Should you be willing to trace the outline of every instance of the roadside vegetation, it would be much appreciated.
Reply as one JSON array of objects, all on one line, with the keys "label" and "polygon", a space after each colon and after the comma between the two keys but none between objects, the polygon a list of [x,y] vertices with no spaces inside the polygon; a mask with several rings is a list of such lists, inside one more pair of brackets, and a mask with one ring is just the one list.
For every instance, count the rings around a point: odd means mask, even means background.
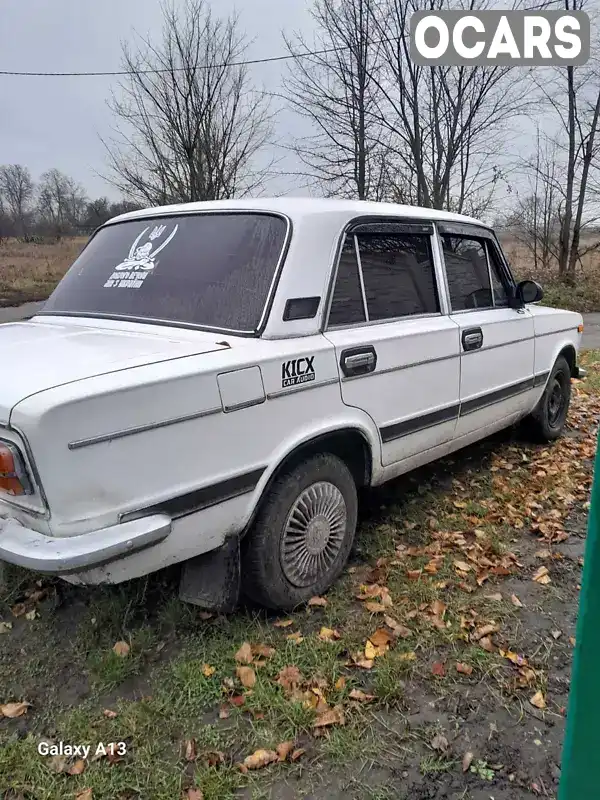
[{"label": "roadside vegetation", "polygon": [[[82,589],[12,569],[0,597],[0,765],[0,788],[6,799],[147,800],[305,797],[361,800],[447,797],[465,800],[491,796],[508,800],[555,796],[558,778],[598,414],[600,410],[600,350],[583,356],[590,377],[573,385],[573,404],[566,436],[552,446],[531,446],[511,430],[366,495],[355,550],[347,571],[327,597],[317,597],[295,613],[279,617],[248,606],[229,616],[212,615],[178,602],[176,573],[162,573],[119,587]],[[41,743],[90,746],[89,754],[39,755]]]}]

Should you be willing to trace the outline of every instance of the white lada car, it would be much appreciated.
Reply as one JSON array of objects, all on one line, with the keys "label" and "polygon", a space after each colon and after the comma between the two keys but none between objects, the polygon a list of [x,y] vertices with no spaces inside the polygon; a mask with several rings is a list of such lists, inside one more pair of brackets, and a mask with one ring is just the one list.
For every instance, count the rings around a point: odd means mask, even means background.
[{"label": "white lada car", "polygon": [[580,314],[534,305],[543,293],[531,280],[516,284],[493,230],[475,219],[434,210],[388,204],[303,198],[212,202],[156,208],[120,216],[99,229],[39,313],[27,322],[0,325],[0,560],[83,584],[119,583],[183,561],[181,596],[192,603],[225,610],[234,607],[240,591],[264,605],[288,609],[327,589],[343,570],[355,537],[358,487],[378,485],[523,419],[531,435],[546,441],[559,437],[565,424],[583,326]]}]

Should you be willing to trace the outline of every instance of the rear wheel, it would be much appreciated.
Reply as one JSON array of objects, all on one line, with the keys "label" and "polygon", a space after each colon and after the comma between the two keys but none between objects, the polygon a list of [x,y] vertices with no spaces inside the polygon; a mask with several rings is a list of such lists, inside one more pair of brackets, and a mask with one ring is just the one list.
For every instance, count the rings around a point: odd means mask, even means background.
[{"label": "rear wheel", "polygon": [[242,584],[244,592],[249,598],[269,608],[291,609],[326,591],[341,573],[350,553],[356,528],[357,512],[357,490],[352,474],[344,462],[336,456],[325,453],[310,458],[276,480],[268,493],[251,531],[242,544]]},{"label": "rear wheel", "polygon": [[562,436],[570,404],[571,390],[571,371],[568,363],[563,356],[559,356],[555,363],[542,396],[534,411],[524,420],[523,427],[528,436],[539,442],[550,442]]}]

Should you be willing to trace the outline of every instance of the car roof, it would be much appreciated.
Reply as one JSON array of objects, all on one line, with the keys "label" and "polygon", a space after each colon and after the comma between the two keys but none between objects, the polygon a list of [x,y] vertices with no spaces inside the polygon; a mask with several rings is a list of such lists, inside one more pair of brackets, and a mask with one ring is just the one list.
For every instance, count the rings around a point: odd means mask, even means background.
[{"label": "car roof", "polygon": [[410,205],[343,199],[299,197],[278,197],[274,198],[264,198],[212,201],[176,204],[149,208],[127,213],[111,219],[108,224],[152,216],[215,211],[258,211],[284,214],[293,221],[316,214],[323,215],[330,214],[335,217],[346,216],[348,221],[361,216],[401,217],[474,224],[481,226],[488,227],[485,223],[472,217],[440,210]]}]

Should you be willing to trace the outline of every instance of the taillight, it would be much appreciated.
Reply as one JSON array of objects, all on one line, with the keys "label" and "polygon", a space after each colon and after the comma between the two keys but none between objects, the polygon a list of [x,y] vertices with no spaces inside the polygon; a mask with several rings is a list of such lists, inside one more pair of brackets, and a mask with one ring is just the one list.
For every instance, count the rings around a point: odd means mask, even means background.
[{"label": "taillight", "polygon": [[14,496],[28,495],[32,493],[31,485],[29,481],[23,460],[17,448],[12,444],[5,442],[0,442],[0,494],[5,493]]}]

